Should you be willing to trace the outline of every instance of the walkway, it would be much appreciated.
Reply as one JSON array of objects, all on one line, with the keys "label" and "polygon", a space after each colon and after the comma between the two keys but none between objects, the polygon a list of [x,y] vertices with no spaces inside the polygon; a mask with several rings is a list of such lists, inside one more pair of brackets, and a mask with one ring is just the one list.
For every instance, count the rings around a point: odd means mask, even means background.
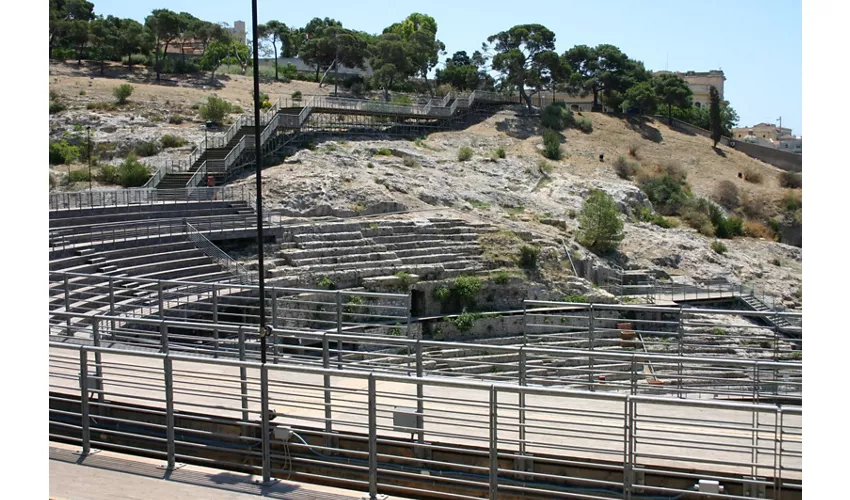
[{"label": "walkway", "polygon": [[103,451],[81,458],[74,446],[51,442],[49,449],[49,492],[51,500],[134,500],[192,498],[201,498],[209,500],[240,500],[255,499],[259,496],[284,500],[345,500],[361,498],[363,494],[353,491],[282,480],[268,487],[260,485],[261,477],[197,466],[186,465],[169,473],[161,467],[163,462],[152,459]]}]

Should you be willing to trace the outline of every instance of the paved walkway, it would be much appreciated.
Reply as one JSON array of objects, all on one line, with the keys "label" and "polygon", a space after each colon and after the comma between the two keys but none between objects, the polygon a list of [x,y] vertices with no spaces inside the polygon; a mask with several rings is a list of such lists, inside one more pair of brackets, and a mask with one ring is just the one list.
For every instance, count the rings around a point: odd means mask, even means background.
[{"label": "paved walkway", "polygon": [[49,449],[49,492],[51,500],[133,500],[199,498],[207,500],[240,500],[255,499],[260,496],[284,500],[346,500],[362,498],[362,493],[352,491],[282,480],[269,487],[260,486],[261,477],[202,467],[186,465],[170,473],[161,468],[162,462],[145,458],[102,451],[84,458],[74,453],[78,448],[58,443],[51,443]]}]

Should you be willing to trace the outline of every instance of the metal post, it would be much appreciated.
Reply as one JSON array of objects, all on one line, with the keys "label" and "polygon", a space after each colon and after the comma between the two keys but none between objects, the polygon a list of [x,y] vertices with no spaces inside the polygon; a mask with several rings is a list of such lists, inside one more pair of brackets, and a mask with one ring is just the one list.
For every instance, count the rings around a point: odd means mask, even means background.
[{"label": "metal post", "polygon": [[490,432],[489,439],[489,500],[496,500],[498,491],[498,436],[497,429],[498,425],[497,408],[497,391],[495,386],[491,384],[490,389],[489,407],[490,411],[489,428]]},{"label": "metal post", "polygon": [[[324,400],[324,408],[325,430],[326,435],[324,440],[326,447],[331,447],[332,442],[331,435],[333,431],[332,412],[331,377],[326,372],[323,376]],[[322,337],[322,366],[325,370],[329,369],[330,364],[329,347],[329,343],[326,332]]]},{"label": "metal post", "polygon": [[164,306],[163,287],[162,282],[160,279],[157,283],[158,287],[157,289],[158,295],[159,320],[164,320]]},{"label": "metal post", "polygon": [[81,421],[82,427],[81,431],[82,445],[82,454],[88,454],[90,451],[90,434],[88,384],[88,355],[84,347],[80,351],[80,372],[81,394]]},{"label": "metal post", "polygon": [[169,352],[168,331],[168,325],[164,322],[160,323],[161,352],[166,354]]},{"label": "metal post", "polygon": [[[240,388],[242,412],[242,420],[247,423],[249,419],[248,406],[248,395],[247,372],[246,368],[244,366],[240,366]],[[241,325],[238,330],[239,360],[244,361],[246,360],[245,339],[245,334]]]},{"label": "metal post", "polygon": [[[407,322],[406,326],[407,330],[407,335],[406,333],[407,338],[412,338],[411,333],[411,326],[412,304],[412,292],[408,291],[406,300],[407,304],[406,311],[406,318]],[[420,330],[421,333],[421,327]]]},{"label": "metal post", "polygon": [[163,360],[163,365],[165,388],[166,416],[167,444],[167,469],[172,471],[175,467],[175,432],[173,390],[173,380],[172,361],[167,355]]},{"label": "metal post", "polygon": [[775,499],[782,499],[781,491],[782,483],[782,461],[784,422],[784,415],[781,406],[777,406],[774,424],[774,484],[773,486]]},{"label": "metal post", "polygon": [[[70,295],[68,275],[66,273],[64,276],[64,306],[66,312],[70,312]],[[67,328],[66,329],[66,336],[72,336],[71,327],[71,316],[66,319]]]},{"label": "metal post", "polygon": [[684,330],[683,327],[683,309],[680,305],[679,312],[677,329],[678,345],[678,354],[679,358],[678,365],[678,397],[683,399],[683,383],[682,379],[683,373],[683,365],[681,359],[683,355]]},{"label": "metal post", "polygon": [[[257,0],[252,0],[252,13],[253,81],[254,126],[255,148],[256,180],[256,192],[257,228],[259,295],[260,300],[259,321],[261,332],[266,328],[265,289],[264,242],[262,196],[262,158],[260,116],[260,96],[259,73]],[[261,337],[261,363],[266,364],[266,337],[263,333]]]},{"label": "metal post", "polygon": [[[109,310],[110,316],[115,316],[114,286],[114,277],[110,275],[109,280]],[[115,336],[115,329],[116,327],[115,320],[111,320],[111,329],[113,341]]]},{"label": "metal post", "polygon": [[[519,411],[519,455],[525,455],[526,451],[526,430],[525,426],[526,416],[525,404],[526,396],[525,391],[521,390],[518,395]],[[520,386],[527,386],[527,373],[526,369],[527,365],[527,353],[524,347],[520,347],[519,352],[519,382]]]},{"label": "metal post", "polygon": [[213,329],[214,357],[214,358],[218,358],[219,344],[218,313],[218,296],[217,287],[213,284],[212,293],[212,311],[214,328]]},{"label": "metal post", "polygon": [[421,340],[417,340],[415,346],[415,358],[416,366],[417,388],[417,440],[420,445],[424,444],[424,387],[422,382],[423,372],[423,360]]},{"label": "metal post", "polygon": [[368,453],[369,481],[369,494],[370,500],[377,500],[377,426],[376,403],[376,384],[374,374],[370,373],[368,380],[368,414],[369,438]]},{"label": "metal post", "polygon": [[[102,365],[102,354],[96,350],[95,355],[95,368],[97,397],[98,403],[103,403],[104,396],[103,393],[103,385],[102,378],[103,380]],[[99,330],[99,320],[93,320],[92,329],[92,336],[93,344],[96,348],[101,346]]]},{"label": "metal post", "polygon": [[261,398],[262,432],[262,456],[263,482],[267,484],[271,479],[270,442],[269,406],[268,385],[268,367],[263,363],[260,368],[261,374]]},{"label": "metal post", "polygon": [[625,500],[631,500],[631,488],[633,481],[633,449],[632,445],[633,441],[632,424],[634,412],[634,404],[628,395],[625,402],[624,421],[624,452],[623,491]]},{"label": "metal post", "polygon": [[595,392],[594,371],[594,355],[593,357],[595,328],[594,324],[595,320],[594,309],[594,305],[590,303],[588,316],[589,322],[589,327],[588,334],[589,338],[588,373],[588,378],[590,385],[590,391]]},{"label": "metal post", "polygon": [[343,344],[341,339],[337,339],[337,368],[338,370],[342,370],[342,360]]},{"label": "metal post", "polygon": [[341,295],[340,291],[337,290],[335,300],[336,298],[336,314],[337,332],[338,336],[342,334],[342,312]]},{"label": "metal post", "polygon": [[526,301],[523,301],[523,308],[522,329],[523,341],[523,345],[527,345],[527,305]]}]

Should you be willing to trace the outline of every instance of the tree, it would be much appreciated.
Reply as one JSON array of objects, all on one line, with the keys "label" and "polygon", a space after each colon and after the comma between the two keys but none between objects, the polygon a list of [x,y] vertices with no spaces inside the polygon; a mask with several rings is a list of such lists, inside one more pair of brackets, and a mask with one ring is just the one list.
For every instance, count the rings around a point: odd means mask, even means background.
[{"label": "tree", "polygon": [[285,24],[275,20],[272,20],[265,24],[258,25],[258,30],[261,40],[265,39],[270,43],[273,50],[274,57],[275,77],[276,82],[279,78],[278,67],[278,42],[283,43],[285,47],[288,37],[289,29]]},{"label": "tree", "polygon": [[655,90],[660,102],[667,105],[668,117],[669,124],[672,125],[672,107],[687,108],[692,105],[691,98],[692,92],[685,81],[677,75],[672,73],[664,73],[655,77]]},{"label": "tree", "polygon": [[445,50],[445,46],[442,41],[436,40],[437,24],[433,17],[419,13],[413,13],[400,23],[396,23],[386,28],[383,33],[395,33],[408,44],[409,56],[412,65],[417,68],[418,74],[425,79],[426,85],[433,98],[434,92],[428,81],[428,73],[439,63],[439,57]]},{"label": "tree", "polygon": [[[532,106],[531,97],[545,86],[550,80],[550,66],[557,57],[554,51],[555,45],[555,34],[547,28],[538,24],[528,24],[511,27],[508,31],[504,31],[488,37],[487,42],[492,44],[496,54],[492,60],[492,69],[502,74],[504,83],[515,87],[530,110]],[[525,88],[537,89],[529,94]]]},{"label": "tree", "polygon": [[471,59],[465,51],[459,51],[446,61],[444,68],[436,71],[435,77],[438,84],[449,84],[454,88],[460,90],[474,90],[478,88],[492,88],[495,82],[483,69],[484,59],[480,52],[476,51]]},{"label": "tree", "polygon": [[395,84],[411,76],[418,70],[410,59],[407,45],[399,35],[394,33],[383,33],[371,49],[371,64],[374,71],[373,78],[383,89],[385,101],[389,102],[389,89]]},{"label": "tree", "polygon": [[[86,0],[49,0],[49,48],[52,54],[54,46],[70,43],[74,47],[78,47],[77,43],[82,40],[82,28],[77,22],[87,23],[95,18],[94,5]],[[74,40],[68,40],[69,35],[73,35],[70,31],[74,31],[73,36]],[[79,50],[77,58],[81,57]]]},{"label": "tree", "polygon": [[709,120],[711,136],[715,148],[723,133],[722,126],[719,91],[712,85],[710,88],[710,101]]},{"label": "tree", "polygon": [[629,88],[624,95],[624,103],[628,109],[636,109],[638,113],[642,115],[647,114],[653,114],[657,111],[658,99],[654,86],[648,82],[641,82]]},{"label": "tree", "polygon": [[607,252],[616,249],[624,237],[623,232],[623,223],[619,215],[619,211],[616,203],[611,196],[600,190],[593,190],[586,199],[579,217],[580,227],[578,237],[578,242],[595,252]]},{"label": "tree", "polygon": [[330,38],[329,28],[342,28],[342,23],[330,18],[314,18],[307,24],[303,30],[305,39],[299,48],[298,55],[305,63],[316,66],[316,81],[318,81],[321,68],[330,66],[335,59],[335,46]]},{"label": "tree", "polygon": [[67,43],[75,48],[77,56],[78,64],[81,64],[81,60],[89,40],[89,21],[76,19],[76,20],[67,21],[65,34]]},{"label": "tree", "polygon": [[563,57],[570,67],[572,71],[568,87],[571,92],[585,96],[589,94],[593,95],[593,109],[598,109],[600,97],[603,93],[606,98],[606,104],[612,107],[619,107],[619,102],[622,102],[623,94],[633,85],[648,78],[647,73],[641,62],[630,60],[618,47],[608,44],[601,44],[592,48],[586,45],[578,45],[564,53]]},{"label": "tree", "polygon": [[192,29],[199,20],[194,16],[187,12],[181,12],[178,14],[179,24],[179,35],[181,51],[181,57],[185,63],[185,49],[186,41],[192,38]]},{"label": "tree", "polygon": [[200,42],[205,53],[209,44],[214,41],[218,41],[226,44],[231,38],[228,32],[221,26],[217,24],[197,19],[190,24],[189,31],[191,37]]},{"label": "tree", "polygon": [[128,67],[132,69],[132,54],[137,53],[149,53],[155,43],[152,34],[148,31],[138,22],[132,19],[119,19],[111,17],[113,24],[117,25],[118,35],[116,50],[118,53],[127,55],[128,61]]},{"label": "tree", "polygon": [[181,35],[182,18],[176,13],[167,9],[154,9],[151,14],[145,18],[145,25],[155,37],[155,61],[156,81],[160,80],[161,67],[160,58],[160,47],[162,47],[162,57],[166,55],[170,43]]},{"label": "tree", "polygon": [[250,59],[249,51],[247,46],[240,43],[236,43],[229,38],[225,41],[217,40],[210,42],[201,58],[200,62],[203,69],[211,72],[211,82],[215,82],[215,73],[222,64],[238,64],[243,65],[243,72]]},{"label": "tree", "polygon": [[94,50],[97,59],[100,63],[100,73],[104,75],[105,64],[105,60],[120,55],[118,51],[119,32],[116,18],[109,16],[106,20],[101,16],[90,23],[89,43]]}]

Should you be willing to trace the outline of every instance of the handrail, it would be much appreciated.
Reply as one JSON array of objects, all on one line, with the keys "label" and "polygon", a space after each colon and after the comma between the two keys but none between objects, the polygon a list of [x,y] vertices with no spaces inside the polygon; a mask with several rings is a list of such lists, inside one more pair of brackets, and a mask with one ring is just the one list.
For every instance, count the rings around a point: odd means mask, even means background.
[{"label": "handrail", "polygon": [[203,181],[207,174],[207,163],[205,160],[200,167],[196,171],[186,184],[187,194],[189,197],[193,194],[195,190]]},{"label": "handrail", "polygon": [[188,238],[202,251],[208,256],[216,260],[225,267],[227,271],[234,275],[238,280],[240,284],[250,284],[256,281],[257,273],[252,273],[247,270],[245,266],[235,260],[214,244],[199,231],[190,222],[184,221],[185,231]]}]

